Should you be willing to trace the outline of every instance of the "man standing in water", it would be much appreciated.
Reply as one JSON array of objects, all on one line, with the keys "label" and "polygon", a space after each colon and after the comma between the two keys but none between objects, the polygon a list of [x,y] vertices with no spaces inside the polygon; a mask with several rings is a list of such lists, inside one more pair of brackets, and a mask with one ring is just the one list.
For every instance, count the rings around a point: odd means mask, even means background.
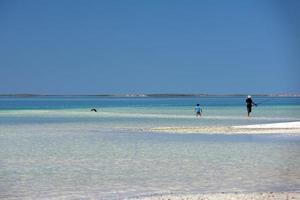
[{"label": "man standing in water", "polygon": [[195,107],[196,117],[201,116],[202,109],[201,109],[199,104],[198,103]]},{"label": "man standing in water", "polygon": [[252,110],[252,105],[253,105],[257,106],[257,104],[255,104],[252,100],[250,95],[249,94],[246,100],[247,112],[249,118],[250,116],[250,114]]}]

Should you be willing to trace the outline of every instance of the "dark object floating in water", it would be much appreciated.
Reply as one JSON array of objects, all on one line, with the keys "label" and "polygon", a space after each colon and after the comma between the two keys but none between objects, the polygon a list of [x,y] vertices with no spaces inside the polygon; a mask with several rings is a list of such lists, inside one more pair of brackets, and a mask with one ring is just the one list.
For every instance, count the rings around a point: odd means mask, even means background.
[{"label": "dark object floating in water", "polygon": [[98,111],[94,108],[92,109],[90,110],[96,112]]}]

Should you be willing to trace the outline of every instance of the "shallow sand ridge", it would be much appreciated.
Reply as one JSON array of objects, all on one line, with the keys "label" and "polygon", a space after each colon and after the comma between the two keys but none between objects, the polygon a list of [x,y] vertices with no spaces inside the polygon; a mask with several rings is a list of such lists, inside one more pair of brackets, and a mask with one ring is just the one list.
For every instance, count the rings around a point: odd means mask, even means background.
[{"label": "shallow sand ridge", "polygon": [[289,122],[277,123],[263,124],[251,125],[239,126],[235,126],[233,127],[238,128],[255,129],[300,129],[300,121],[295,121],[297,122]]},{"label": "shallow sand ridge", "polygon": [[191,127],[159,127],[148,129],[151,131],[155,132],[178,133],[193,133],[216,134],[277,134],[275,133],[282,134],[300,134],[300,121],[294,122],[275,123],[265,124],[246,125],[236,126],[221,126]]}]

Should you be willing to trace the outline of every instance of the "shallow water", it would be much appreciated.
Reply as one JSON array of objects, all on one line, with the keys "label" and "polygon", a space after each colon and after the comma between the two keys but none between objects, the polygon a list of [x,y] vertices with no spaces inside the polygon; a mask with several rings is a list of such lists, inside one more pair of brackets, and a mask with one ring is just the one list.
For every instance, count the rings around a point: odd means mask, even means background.
[{"label": "shallow water", "polygon": [[[246,111],[243,98],[227,98],[229,97],[208,98],[123,98],[69,97],[56,97],[16,98],[2,98],[0,100],[0,124],[6,124],[55,123],[96,123],[104,128],[128,127],[133,128],[150,128],[162,126],[219,126],[240,125],[262,123],[294,121],[300,120],[300,98],[256,98],[259,105],[253,108],[252,118],[246,117]],[[200,120],[194,117],[194,105],[199,102],[203,110],[203,116]],[[90,112],[90,108],[96,108],[98,113]]]},{"label": "shallow water", "polygon": [[[205,114],[203,119],[195,119],[192,105],[197,99],[186,98],[172,99],[93,99],[68,99],[17,99],[5,98],[0,100],[0,199],[84,199],[88,198],[103,199],[122,199],[132,197],[157,194],[179,193],[257,191],[299,191],[300,185],[300,136],[268,135],[233,135],[169,134],[140,132],[133,129],[129,131],[128,127],[139,128],[163,126],[216,126],[291,121],[300,119],[300,102],[298,98],[280,100],[276,99],[256,108],[251,119],[245,118],[243,99],[217,98],[203,100]],[[95,101],[99,112],[89,112],[89,109]]]}]

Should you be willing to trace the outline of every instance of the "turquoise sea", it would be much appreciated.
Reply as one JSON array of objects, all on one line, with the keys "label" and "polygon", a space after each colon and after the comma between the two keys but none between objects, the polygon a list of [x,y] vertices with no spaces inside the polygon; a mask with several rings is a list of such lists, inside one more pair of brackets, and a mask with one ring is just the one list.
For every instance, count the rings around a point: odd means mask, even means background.
[{"label": "turquoise sea", "polygon": [[[171,97],[111,97],[77,96],[67,97],[49,96],[47,97],[0,97],[0,199],[124,199],[163,194],[180,194],[226,192],[281,191],[300,191],[300,136],[280,134],[260,135],[187,134],[173,134],[147,131],[152,128],[161,127],[200,127],[205,126],[220,127],[236,125],[300,121],[300,97],[253,97],[258,104],[253,110],[251,118],[246,117],[245,99],[241,97]],[[203,110],[203,117],[195,118],[194,105],[199,102]],[[99,112],[91,112],[90,108],[96,108]]]}]

